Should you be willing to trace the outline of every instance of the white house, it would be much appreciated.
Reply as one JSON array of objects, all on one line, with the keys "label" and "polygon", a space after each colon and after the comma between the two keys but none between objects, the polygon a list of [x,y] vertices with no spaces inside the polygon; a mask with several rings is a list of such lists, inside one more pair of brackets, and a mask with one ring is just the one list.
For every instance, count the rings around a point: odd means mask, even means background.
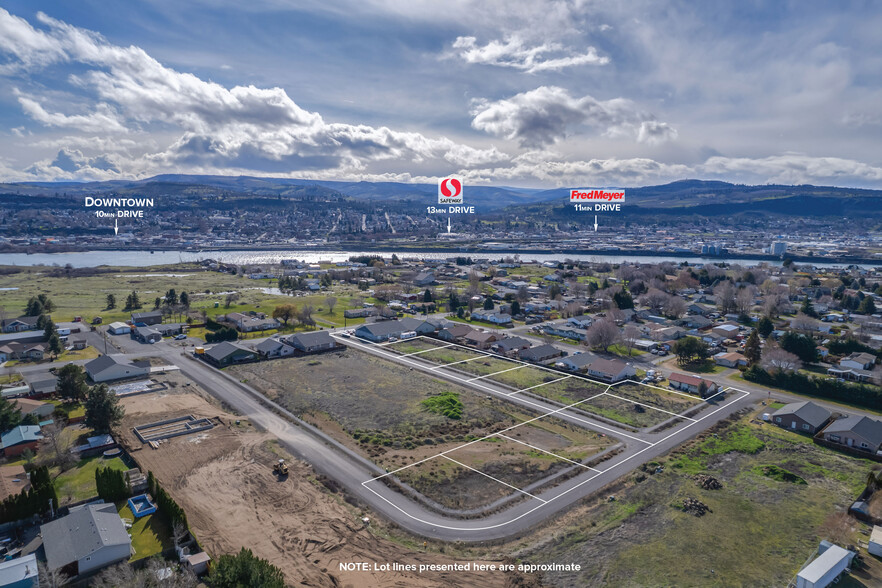
[{"label": "white house", "polygon": [[92,381],[97,383],[129,378],[145,376],[149,373],[149,367],[136,365],[122,355],[104,355],[93,360],[85,364],[85,369]]},{"label": "white house", "polygon": [[121,561],[127,561],[132,554],[131,540],[113,503],[85,505],[71,508],[70,514],[40,526],[49,570],[61,570],[70,576],[75,576],[91,572]]}]

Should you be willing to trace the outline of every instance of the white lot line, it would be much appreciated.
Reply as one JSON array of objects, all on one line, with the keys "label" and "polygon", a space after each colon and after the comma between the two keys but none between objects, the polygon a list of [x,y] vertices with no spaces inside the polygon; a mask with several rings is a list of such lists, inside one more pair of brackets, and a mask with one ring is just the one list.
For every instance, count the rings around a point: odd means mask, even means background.
[{"label": "white lot line", "polygon": [[567,375],[560,378],[550,381],[546,382],[516,391],[511,393],[505,394],[506,396],[510,396],[536,388],[554,383],[569,378],[574,377],[571,375]]},{"label": "white lot line", "polygon": [[526,367],[522,365],[496,372],[480,376],[466,380],[466,382],[473,382],[477,380],[489,377],[503,373],[523,368]]},{"label": "white lot line", "polygon": [[454,344],[450,343],[445,345],[435,347],[428,349],[401,355],[400,357],[407,357],[436,350],[441,349],[452,346]]},{"label": "white lot line", "polygon": [[[433,370],[445,368],[449,366],[485,358],[486,356],[482,355],[477,357],[476,357],[458,361],[447,364],[438,365],[433,367],[427,369]],[[460,377],[456,379],[461,379]],[[427,360],[430,361],[432,360]],[[464,381],[466,380],[461,380]]]},{"label": "white lot line", "polygon": [[601,471],[586,465],[580,462],[566,458],[565,458],[554,453],[540,448],[508,436],[500,434],[496,436],[524,445],[533,449],[547,454],[559,459],[599,473],[601,473]]},{"label": "white lot line", "polygon": [[607,391],[606,394],[611,397],[619,399],[633,404],[638,405],[675,416],[685,419],[694,421],[696,420],[689,417],[679,415],[680,414],[669,411],[662,409],[646,404],[612,394]]},{"label": "white lot line", "polygon": [[[502,527],[517,521],[549,503],[573,491],[592,480],[601,474],[596,474],[569,489],[549,499],[545,502],[507,521],[482,527],[457,527],[439,524],[422,519],[411,514],[367,485],[377,478],[362,482],[362,485],[391,506],[406,516],[418,522],[434,527],[455,531],[484,531]],[[688,428],[722,410],[727,407],[727,403],[696,421],[687,425],[678,431],[673,432],[660,442]],[[602,471],[605,473],[633,459],[644,452],[652,448],[652,444],[638,451],[629,457]],[[748,396],[749,392],[730,387],[724,391],[734,390]]]},{"label": "white lot line", "polygon": [[696,406],[702,402],[702,400],[694,395],[685,393],[671,389],[667,389],[652,385],[648,384],[645,384],[628,379],[611,385],[612,387],[630,383],[639,386],[650,388],[664,392],[671,393],[679,395],[695,400],[699,400]]},{"label": "white lot line", "polygon": [[506,486],[542,502],[543,504],[548,502],[548,501],[537,497],[514,486],[502,481],[479,470],[471,467],[445,455],[444,457],[450,461],[459,465],[460,466],[480,474],[496,482]]}]

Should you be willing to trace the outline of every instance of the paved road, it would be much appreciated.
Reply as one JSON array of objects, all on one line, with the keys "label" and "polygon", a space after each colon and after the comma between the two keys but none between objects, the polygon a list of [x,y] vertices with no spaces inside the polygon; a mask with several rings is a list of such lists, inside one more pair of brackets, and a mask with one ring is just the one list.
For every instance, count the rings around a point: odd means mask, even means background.
[{"label": "paved road", "polygon": [[[538,495],[495,514],[480,519],[460,520],[439,514],[377,481],[362,483],[384,473],[373,464],[325,436],[305,423],[292,424],[293,415],[281,416],[285,410],[268,401],[257,392],[221,371],[169,349],[162,354],[166,360],[180,367],[181,371],[219,399],[256,424],[274,434],[288,450],[312,464],[316,469],[341,483],[346,489],[381,515],[415,534],[443,540],[483,541],[524,535],[533,526],[636,468],[641,464],[669,450],[742,407],[754,401],[748,394],[733,394],[721,407],[714,407],[698,422],[689,424],[669,437],[661,435],[640,440],[637,434],[627,443],[624,451],[598,466],[599,472],[590,470]],[[555,415],[586,427],[586,417],[571,415],[562,411]],[[550,412],[559,408],[551,404],[532,408],[539,411]],[[511,391],[494,390],[489,385],[484,392],[501,395]],[[436,377],[448,377],[438,369],[433,372]]]}]

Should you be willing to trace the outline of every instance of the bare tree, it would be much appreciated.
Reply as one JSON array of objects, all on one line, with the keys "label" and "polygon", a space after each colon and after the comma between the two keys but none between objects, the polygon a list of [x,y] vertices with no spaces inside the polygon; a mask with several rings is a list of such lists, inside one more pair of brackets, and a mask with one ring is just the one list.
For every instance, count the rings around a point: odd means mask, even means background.
[{"label": "bare tree", "polygon": [[337,298],[332,296],[328,296],[325,298],[325,302],[328,307],[328,312],[333,314],[333,310],[337,302]]},{"label": "bare tree", "polygon": [[315,326],[315,320],[311,317],[315,309],[310,305],[304,305],[298,312],[298,321],[302,324],[310,326]]},{"label": "bare tree", "polygon": [[730,281],[726,280],[721,283],[714,291],[717,301],[717,305],[722,314],[727,314],[732,312],[736,308],[735,299],[735,289],[733,285]]},{"label": "bare tree", "polygon": [[657,288],[652,288],[640,298],[641,303],[652,309],[657,311],[663,308],[670,298],[670,295]]},{"label": "bare tree", "polygon": [[802,363],[796,355],[788,352],[778,347],[769,346],[764,350],[761,360],[761,366],[766,370],[772,372],[794,372],[802,367]]},{"label": "bare tree", "polygon": [[66,431],[63,426],[58,423],[53,423],[43,428],[42,432],[45,440],[45,448],[39,452],[37,459],[38,465],[57,465],[63,472],[72,468],[79,460],[78,456],[70,450],[73,448],[74,437],[71,431]]},{"label": "bare tree", "polygon": [[779,293],[775,292],[765,296],[762,306],[762,311],[764,315],[773,318],[778,317],[782,309],[784,301]]},{"label": "bare tree", "polygon": [[615,323],[611,320],[603,318],[594,322],[587,332],[586,339],[587,345],[596,348],[600,348],[605,350],[615,343],[620,340],[621,333]]},{"label": "bare tree", "polygon": [[838,511],[828,516],[820,528],[820,535],[825,539],[834,543],[841,544],[848,544],[852,543],[855,530],[855,521],[844,511]]},{"label": "bare tree", "polygon": [[678,319],[682,317],[686,313],[687,305],[685,301],[679,296],[673,295],[668,297],[662,308],[664,314],[668,317]]},{"label": "bare tree", "polygon": [[817,331],[819,322],[811,317],[808,316],[801,312],[799,312],[790,322],[790,328],[805,334],[811,334]]},{"label": "bare tree", "polygon": [[528,301],[530,297],[527,286],[521,285],[518,289],[516,295],[516,299],[522,304]]},{"label": "bare tree", "polygon": [[39,588],[60,588],[68,584],[70,579],[58,569],[50,570],[47,565],[41,561],[37,561],[37,565],[39,578]]},{"label": "bare tree", "polygon": [[622,339],[627,348],[629,357],[631,355],[631,351],[636,344],[637,340],[641,338],[641,333],[637,326],[633,324],[629,324],[624,327],[622,334]]},{"label": "bare tree", "polygon": [[480,277],[475,270],[471,270],[468,275],[468,280],[469,284],[466,290],[469,295],[472,296],[479,294],[481,291]]},{"label": "bare tree", "polygon": [[754,296],[751,288],[746,287],[738,290],[735,300],[735,306],[738,313],[742,315],[748,315],[752,307]]}]

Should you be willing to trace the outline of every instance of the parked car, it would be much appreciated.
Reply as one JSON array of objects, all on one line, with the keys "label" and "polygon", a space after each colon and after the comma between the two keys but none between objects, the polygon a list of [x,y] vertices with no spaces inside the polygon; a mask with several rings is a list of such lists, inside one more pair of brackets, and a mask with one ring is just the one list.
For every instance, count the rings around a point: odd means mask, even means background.
[{"label": "parked car", "polygon": [[187,338],[187,335],[185,334],[180,334],[176,336],[175,335],[174,340],[183,340]]}]

